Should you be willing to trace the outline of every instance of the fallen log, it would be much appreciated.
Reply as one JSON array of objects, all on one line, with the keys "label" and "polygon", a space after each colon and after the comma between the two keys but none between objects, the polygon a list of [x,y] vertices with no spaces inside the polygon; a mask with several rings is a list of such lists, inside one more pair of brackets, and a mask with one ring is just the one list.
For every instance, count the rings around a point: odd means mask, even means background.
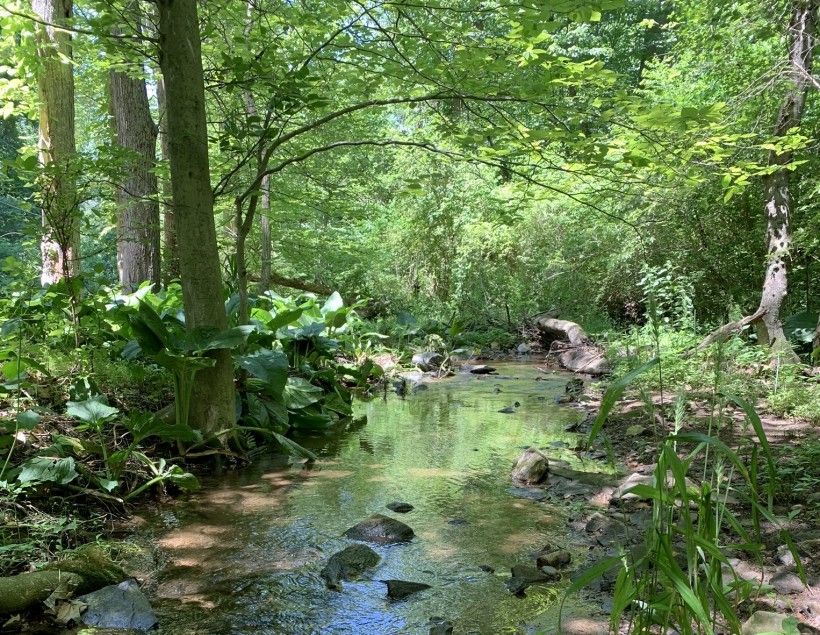
[{"label": "fallen log", "polygon": [[595,345],[579,324],[570,321],[553,318],[545,315],[536,318],[535,325],[549,343],[549,352],[556,356],[561,366],[574,372],[596,375],[603,375],[612,371],[603,349]]},{"label": "fallen log", "polygon": [[575,346],[589,345],[592,342],[581,326],[576,323],[569,321],[544,316],[536,319],[536,325],[541,332],[554,340],[566,341]]},{"label": "fallen log", "polygon": [[108,556],[103,549],[95,545],[87,545],[65,553],[61,559],[48,565],[42,570],[6,577],[0,577],[0,614],[14,614],[24,611],[49,598],[53,593],[58,592],[61,599],[96,590],[105,586],[123,581],[125,574]]}]

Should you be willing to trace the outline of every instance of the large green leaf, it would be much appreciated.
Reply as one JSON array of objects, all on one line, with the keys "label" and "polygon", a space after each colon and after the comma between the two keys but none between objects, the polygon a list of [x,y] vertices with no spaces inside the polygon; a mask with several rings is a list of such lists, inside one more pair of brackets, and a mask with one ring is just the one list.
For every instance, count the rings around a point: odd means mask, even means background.
[{"label": "large green leaf", "polygon": [[338,291],[334,291],[328,298],[324,304],[321,309],[321,313],[326,314],[330,312],[337,311],[343,307],[344,307],[344,302],[341,296]]},{"label": "large green leaf", "polygon": [[288,361],[284,353],[267,349],[261,349],[254,352],[237,358],[237,364],[252,376],[267,383],[268,387],[268,392],[277,397],[281,395],[287,381]]},{"label": "large green leaf", "polygon": [[323,392],[322,388],[313,385],[303,378],[299,377],[288,377],[284,390],[284,400],[286,407],[290,410],[296,410],[303,409],[317,402],[322,398]]},{"label": "large green leaf", "polygon": [[250,334],[254,331],[256,327],[252,325],[244,325],[221,331],[217,331],[214,329],[196,329],[189,335],[190,349],[200,352],[219,349],[234,349],[245,344]]},{"label": "large green leaf", "polygon": [[280,434],[274,432],[273,435],[276,440],[287,450],[289,454],[306,458],[311,460],[315,460],[318,458],[314,453],[298,444],[294,441]]},{"label": "large green leaf", "polygon": [[69,416],[87,423],[96,424],[107,420],[119,414],[119,410],[102,402],[96,398],[92,398],[81,402],[70,401],[67,405],[66,411]]},{"label": "large green leaf", "polygon": [[301,308],[297,308],[295,309],[285,310],[277,312],[267,324],[267,327],[274,332],[283,327],[295,323],[302,315],[305,309]]},{"label": "large green leaf", "polygon": [[66,484],[75,479],[78,475],[75,469],[74,459],[70,457],[66,458],[38,457],[33,457],[24,464],[17,478],[20,483],[53,482],[59,484]]},{"label": "large green leaf", "polygon": [[40,415],[34,411],[29,410],[16,414],[17,428],[24,430],[30,430],[37,426],[40,421]]},{"label": "large green leaf", "polygon": [[149,413],[134,413],[123,420],[123,424],[131,433],[135,444],[147,438],[154,437],[166,440],[177,440],[191,442],[198,440],[200,434],[187,425],[178,423],[170,424]]},{"label": "large green leaf", "polygon": [[210,357],[198,357],[172,354],[165,351],[161,351],[153,356],[154,360],[158,364],[174,372],[195,372],[202,369],[215,366],[216,360]]}]

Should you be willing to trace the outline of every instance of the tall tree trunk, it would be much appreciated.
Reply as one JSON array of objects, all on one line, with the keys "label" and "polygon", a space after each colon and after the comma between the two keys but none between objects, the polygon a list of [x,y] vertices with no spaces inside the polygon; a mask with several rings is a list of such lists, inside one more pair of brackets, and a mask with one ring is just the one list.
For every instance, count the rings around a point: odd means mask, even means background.
[{"label": "tall tree trunk", "polygon": [[262,182],[262,202],[263,212],[260,216],[261,241],[260,256],[260,275],[259,286],[260,294],[270,289],[271,281],[272,251],[272,240],[270,219],[271,207],[270,182],[270,175],[267,175]]},{"label": "tall tree trunk", "polygon": [[[158,0],[159,14],[160,63],[165,81],[169,150],[175,222],[187,329],[209,328],[224,330],[227,326],[214,219],[213,195],[210,181],[204,83],[196,0]],[[233,365],[230,351],[221,349],[212,352],[216,365],[197,374],[191,405],[191,423],[206,432],[213,432],[234,426],[234,402]]]},{"label": "tall tree trunk", "polygon": [[41,163],[45,169],[45,183],[43,187],[41,255],[42,259],[41,284],[48,285],[79,272],[79,214],[75,175],[75,154],[74,76],[71,62],[72,46],[70,33],[59,28],[72,15],[72,0],[32,0],[32,9],[43,23],[35,25],[39,64],[37,77],[40,101],[39,139],[38,146]]},{"label": "tall tree trunk", "polygon": [[[767,164],[777,169],[764,180],[765,199],[766,203],[768,260],[759,309],[760,317],[758,333],[777,355],[788,361],[799,361],[784,333],[780,314],[782,303],[787,294],[787,272],[791,240],[790,215],[792,206],[790,187],[789,170],[784,167],[793,161],[792,152],[776,153],[771,151]],[[810,81],[818,4],[818,0],[793,0],[793,9],[789,27],[789,60],[791,85],[781,105],[774,131],[775,137],[783,137],[793,128],[800,125]]]},{"label": "tall tree trunk", "polygon": [[[161,183],[162,190],[163,240],[164,245],[162,262],[164,263],[164,269],[163,276],[166,283],[179,278],[179,259],[177,251],[177,243],[174,214],[172,202],[172,190],[171,183],[168,179],[162,178]],[[157,80],[158,122],[161,157],[164,162],[169,162],[169,151],[165,83],[164,79],[160,73]]]},{"label": "tall tree trunk", "polygon": [[145,81],[118,71],[111,71],[109,78],[110,99],[117,144],[127,152],[125,176],[117,191],[118,212],[117,217],[117,260],[120,284],[127,290],[135,290],[144,280],[156,284],[160,283],[160,227],[157,177],[155,172],[157,129],[151,116]]},{"label": "tall tree trunk", "polygon": [[[784,333],[780,312],[788,290],[788,262],[791,243],[790,215],[792,205],[788,165],[793,161],[793,153],[789,151],[779,154],[771,151],[767,164],[775,170],[763,180],[767,223],[767,241],[768,257],[760,304],[755,312],[714,331],[689,353],[703,349],[715,342],[720,341],[750,325],[754,325],[760,342],[770,347],[776,359],[787,363],[800,361]],[[812,83],[811,73],[820,0],[792,0],[792,12],[788,30],[790,86],[780,107],[774,131],[776,137],[785,137],[790,129],[800,125],[809,88]]]}]

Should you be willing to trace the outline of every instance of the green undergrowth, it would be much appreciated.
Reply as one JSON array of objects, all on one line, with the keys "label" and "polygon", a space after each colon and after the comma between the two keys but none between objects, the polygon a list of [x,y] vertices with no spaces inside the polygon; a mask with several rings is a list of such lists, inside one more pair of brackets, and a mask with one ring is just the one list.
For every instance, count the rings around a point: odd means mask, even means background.
[{"label": "green undergrowth", "polygon": [[[252,298],[251,324],[236,323],[236,298],[226,300],[230,329],[221,332],[185,329],[180,286],[173,285],[155,292],[145,286],[130,295],[105,288],[83,291],[78,300],[62,283],[45,289],[19,284],[0,300],[0,539],[0,575],[47,560],[60,551],[93,539],[109,518],[123,513],[129,504],[147,495],[165,495],[197,488],[196,473],[203,461],[236,464],[263,451],[283,452],[304,460],[315,456],[290,438],[293,432],[319,435],[351,420],[353,394],[369,392],[384,373],[369,357],[381,350],[379,335],[364,329],[354,307],[346,306],[337,293],[324,300],[310,294],[288,297],[269,292]],[[190,416],[191,391],[197,373],[214,362],[206,353],[218,347],[232,351],[236,373],[236,426],[207,433]]]}]

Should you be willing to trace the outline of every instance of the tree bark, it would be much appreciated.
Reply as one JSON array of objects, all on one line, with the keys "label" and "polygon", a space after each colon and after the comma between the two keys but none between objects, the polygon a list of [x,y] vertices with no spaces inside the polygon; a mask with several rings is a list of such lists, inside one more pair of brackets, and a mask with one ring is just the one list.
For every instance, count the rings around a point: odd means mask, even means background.
[{"label": "tree bark", "polygon": [[116,143],[127,152],[125,173],[117,193],[117,260],[120,284],[127,290],[132,291],[145,281],[160,284],[160,227],[157,177],[155,172],[157,129],[151,116],[146,87],[144,79],[130,76],[122,72],[111,70],[109,78],[109,86],[112,112],[116,134]]},{"label": "tree bark", "polygon": [[[795,362],[799,360],[784,333],[780,313],[782,304],[787,294],[787,271],[791,245],[790,213],[792,208],[789,172],[785,166],[793,161],[793,153],[789,151],[778,154],[771,152],[767,163],[776,170],[764,179],[768,258],[761,299],[758,311],[762,313],[759,323],[758,334],[774,353],[786,361]],[[800,125],[809,88],[818,6],[817,0],[794,0],[792,15],[789,26],[789,61],[792,84],[781,105],[774,131],[776,137],[785,137],[791,129]]]},{"label": "tree bark", "polygon": [[[172,191],[171,182],[164,177],[161,181],[162,197],[163,235],[164,251],[162,259],[164,266],[163,278],[166,283],[179,278],[179,260],[177,252],[177,244],[175,224],[172,201]],[[158,128],[160,143],[161,158],[165,162],[169,162],[169,153],[167,115],[164,79],[160,73],[157,82],[158,120]]]},{"label": "tree bark", "polygon": [[260,271],[259,290],[261,294],[270,289],[271,282],[272,250],[272,240],[270,220],[271,205],[270,186],[270,175],[266,175],[262,183],[262,187],[263,199],[262,200],[263,212],[260,216],[260,239],[261,243],[260,248]]},{"label": "tree bark", "polygon": [[73,5],[72,0],[32,0],[32,10],[44,24],[35,24],[35,29],[39,64],[37,76],[40,102],[39,133],[38,147],[41,164],[45,170],[45,182],[42,189],[42,224],[41,255],[42,259],[41,284],[49,285],[79,272],[79,215],[75,174],[76,146],[75,141],[74,86],[73,68],[71,64],[72,48],[71,35],[58,27],[71,17]]},{"label": "tree bark", "polygon": [[[158,0],[159,16],[160,62],[165,83],[169,149],[174,213],[187,329],[225,329],[227,325],[214,218],[213,197],[210,180],[203,72],[196,0]],[[234,426],[234,401],[233,366],[230,350],[220,349],[211,353],[216,362],[214,367],[198,372],[194,388],[191,406],[191,423],[206,432],[213,432]]]}]

